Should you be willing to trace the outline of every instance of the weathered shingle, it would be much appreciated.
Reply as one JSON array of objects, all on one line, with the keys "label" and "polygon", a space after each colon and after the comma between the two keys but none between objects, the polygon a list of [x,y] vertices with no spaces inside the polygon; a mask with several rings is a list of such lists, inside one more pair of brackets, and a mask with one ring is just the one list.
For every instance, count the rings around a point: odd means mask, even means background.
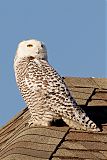
[{"label": "weathered shingle", "polygon": [[93,78],[94,82],[100,87],[97,88],[107,89],[107,78]]},{"label": "weathered shingle", "polygon": [[68,85],[68,86],[73,87],[71,86],[76,87],[92,88],[99,88],[98,82],[97,84],[93,79],[94,78],[85,78],[71,77],[67,77],[66,76],[65,81]]}]

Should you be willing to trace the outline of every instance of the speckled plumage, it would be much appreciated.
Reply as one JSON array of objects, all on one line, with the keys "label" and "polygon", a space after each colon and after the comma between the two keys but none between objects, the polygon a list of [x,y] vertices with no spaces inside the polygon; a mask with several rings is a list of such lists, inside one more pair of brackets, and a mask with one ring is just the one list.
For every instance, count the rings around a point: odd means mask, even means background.
[{"label": "speckled plumage", "polygon": [[93,121],[92,121],[87,117],[85,113],[81,108],[77,106],[76,102],[72,96],[69,90],[61,77],[52,66],[48,63],[47,56],[47,52],[45,47],[42,42],[35,40],[29,40],[25,41],[22,41],[19,45],[16,54],[14,62],[14,66],[16,79],[17,84],[26,103],[29,109],[31,114],[31,118],[29,122],[29,124],[38,125],[49,126],[53,120],[61,118],[72,128],[87,130],[94,131],[100,131],[100,130]]}]

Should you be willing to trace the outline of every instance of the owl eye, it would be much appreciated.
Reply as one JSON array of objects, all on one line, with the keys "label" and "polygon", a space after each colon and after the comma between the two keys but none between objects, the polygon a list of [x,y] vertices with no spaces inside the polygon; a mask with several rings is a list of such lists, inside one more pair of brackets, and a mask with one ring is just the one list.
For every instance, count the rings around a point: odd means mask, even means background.
[{"label": "owl eye", "polygon": [[27,47],[33,47],[33,45],[32,44],[28,44]]},{"label": "owl eye", "polygon": [[44,46],[42,43],[41,45],[42,49]]}]

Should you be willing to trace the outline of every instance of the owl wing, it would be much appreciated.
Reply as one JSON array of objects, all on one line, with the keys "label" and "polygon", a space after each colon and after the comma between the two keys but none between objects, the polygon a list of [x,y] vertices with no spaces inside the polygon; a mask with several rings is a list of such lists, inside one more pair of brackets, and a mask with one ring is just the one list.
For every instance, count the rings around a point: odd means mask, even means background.
[{"label": "owl wing", "polygon": [[35,95],[39,95],[38,97],[40,102],[38,103],[44,104],[48,106],[48,108],[50,107],[52,111],[56,112],[59,114],[67,114],[69,111],[70,116],[72,115],[73,111],[76,106],[76,102],[71,95],[71,94],[62,78],[61,77],[52,66],[50,66],[48,62],[43,60],[41,60],[40,64],[39,64],[34,61],[30,62],[28,66],[28,68],[25,79],[27,85],[32,92],[34,92]]},{"label": "owl wing", "polygon": [[[79,107],[77,106],[76,102],[72,96],[65,83],[58,73],[56,72],[54,68],[50,66],[48,62],[44,60],[40,60],[40,63],[39,61],[35,62],[36,61],[31,61],[28,65],[25,77],[25,81],[27,86],[28,87],[31,94],[31,97],[30,95],[32,105],[30,106],[33,106],[32,113],[33,115],[33,108],[36,115],[36,111],[38,112],[38,116],[41,118],[43,118],[43,116],[47,114],[49,119],[51,113],[51,119],[55,116],[58,115],[58,117],[61,117],[65,122],[67,124],[72,128],[82,129],[86,130],[86,129],[94,131],[100,131],[100,130],[93,121],[90,120],[89,117],[87,117],[85,112]],[[35,103],[37,104],[35,108]]]}]

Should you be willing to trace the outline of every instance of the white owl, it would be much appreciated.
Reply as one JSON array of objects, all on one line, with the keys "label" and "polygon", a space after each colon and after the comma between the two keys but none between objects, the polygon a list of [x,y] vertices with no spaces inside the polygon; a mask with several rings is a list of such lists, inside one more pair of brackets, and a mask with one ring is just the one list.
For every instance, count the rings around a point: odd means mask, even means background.
[{"label": "white owl", "polygon": [[14,61],[14,67],[16,80],[17,84],[26,103],[30,111],[31,117],[29,121],[29,125],[31,124],[36,125],[49,126],[53,120],[60,119],[58,118],[63,119],[63,120],[69,127],[77,129],[81,129],[91,131],[100,131],[100,130],[93,121],[89,119],[89,118],[83,110],[79,107],[78,107],[76,102],[72,96],[70,92],[65,83],[61,77],[56,71],[48,62],[47,55],[47,51],[45,46],[42,42],[35,40],[27,40],[20,43],[19,43]]}]

